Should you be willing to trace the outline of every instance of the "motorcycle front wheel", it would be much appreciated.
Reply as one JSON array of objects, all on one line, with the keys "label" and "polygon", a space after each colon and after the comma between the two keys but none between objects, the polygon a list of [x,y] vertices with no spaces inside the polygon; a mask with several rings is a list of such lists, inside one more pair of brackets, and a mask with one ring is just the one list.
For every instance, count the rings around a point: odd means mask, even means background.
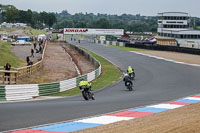
[{"label": "motorcycle front wheel", "polygon": [[83,91],[82,92],[83,97],[85,100],[89,100],[89,97],[87,92]]}]

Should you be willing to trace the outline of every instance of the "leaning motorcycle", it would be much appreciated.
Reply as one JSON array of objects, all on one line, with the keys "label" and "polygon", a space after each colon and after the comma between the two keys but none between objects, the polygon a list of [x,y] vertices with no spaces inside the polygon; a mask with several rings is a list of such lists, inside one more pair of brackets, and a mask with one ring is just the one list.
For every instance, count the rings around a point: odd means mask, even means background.
[{"label": "leaning motorcycle", "polygon": [[94,95],[91,91],[91,89],[84,85],[83,86],[82,85],[80,90],[82,93],[82,95],[85,100],[89,100],[90,99],[95,100]]},{"label": "leaning motorcycle", "polygon": [[133,89],[133,84],[131,82],[127,82],[126,85],[127,89],[130,91],[134,90]]},{"label": "leaning motorcycle", "polygon": [[135,78],[135,72],[133,72],[130,76],[131,80],[134,80]]}]

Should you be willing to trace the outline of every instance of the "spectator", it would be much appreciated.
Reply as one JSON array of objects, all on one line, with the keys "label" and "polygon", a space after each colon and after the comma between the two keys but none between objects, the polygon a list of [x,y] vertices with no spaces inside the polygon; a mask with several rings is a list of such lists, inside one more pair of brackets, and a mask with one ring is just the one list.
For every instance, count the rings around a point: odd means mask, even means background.
[{"label": "spectator", "polygon": [[26,58],[27,66],[30,64],[30,59],[28,55]]},{"label": "spectator", "polygon": [[[7,78],[8,80],[10,85],[10,73],[9,72],[5,72],[5,82]],[[12,66],[8,63],[6,63],[6,65],[4,67],[6,71],[10,71],[11,67]]]},{"label": "spectator", "polygon": [[34,49],[31,49],[31,56],[29,56],[34,58]]},{"label": "spectator", "polygon": [[35,42],[34,45],[34,51],[36,48],[37,44]]},{"label": "spectator", "polygon": [[42,45],[41,41],[39,41],[39,47]]},{"label": "spectator", "polygon": [[43,50],[41,45],[39,48],[39,51],[42,55]]},{"label": "spectator", "polygon": [[36,53],[39,53],[40,52],[37,48],[36,51]]}]

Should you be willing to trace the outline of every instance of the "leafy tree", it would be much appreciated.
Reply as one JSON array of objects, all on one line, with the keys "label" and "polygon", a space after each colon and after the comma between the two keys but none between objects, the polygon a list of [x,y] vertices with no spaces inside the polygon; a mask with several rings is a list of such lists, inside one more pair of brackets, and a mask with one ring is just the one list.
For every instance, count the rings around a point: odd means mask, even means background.
[{"label": "leafy tree", "polygon": [[47,21],[47,25],[50,27],[48,28],[52,27],[52,25],[56,22],[56,18],[54,14],[53,13],[49,13],[51,14],[48,14]]},{"label": "leafy tree", "polygon": [[111,28],[110,23],[106,18],[102,18],[100,19],[96,22],[97,26],[97,28],[106,28],[104,29],[108,28]]},{"label": "leafy tree", "polygon": [[10,23],[15,23],[17,20],[19,12],[16,8],[8,8],[6,12],[6,21]]},{"label": "leafy tree", "polygon": [[30,9],[26,11],[20,10],[11,5],[1,5],[0,3],[0,22],[7,21],[5,22],[12,23],[17,23],[17,22],[21,23],[25,23],[32,26],[34,28],[44,28],[44,24],[48,26],[48,27],[52,27],[53,24],[56,23],[57,20],[54,13],[40,12],[42,13],[32,12]]}]

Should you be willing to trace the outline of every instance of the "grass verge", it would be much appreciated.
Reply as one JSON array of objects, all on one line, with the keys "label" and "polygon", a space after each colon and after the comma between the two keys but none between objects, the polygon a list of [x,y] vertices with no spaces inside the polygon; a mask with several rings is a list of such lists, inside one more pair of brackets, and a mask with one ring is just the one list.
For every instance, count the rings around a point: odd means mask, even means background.
[{"label": "grass verge", "polygon": [[109,47],[116,48],[127,51],[147,51],[147,49],[143,49],[135,48],[125,47],[112,45],[109,45]]},{"label": "grass verge", "polygon": [[148,38],[152,37],[152,35],[128,35],[132,38],[141,38],[141,36],[143,36],[143,38]]},{"label": "grass verge", "polygon": [[11,64],[11,66],[15,67],[19,67],[26,61],[24,61],[13,55],[11,51],[11,47],[12,47],[10,42],[0,42],[0,66],[5,66],[5,65],[7,62]]},{"label": "grass verge", "polygon": [[19,28],[0,28],[0,31],[6,32],[6,33],[15,31]]},{"label": "grass verge", "polygon": [[46,34],[46,32],[42,30],[32,29],[34,28],[28,27],[23,31],[30,36],[37,36],[41,34]]},{"label": "grass verge", "polygon": [[[85,49],[84,50],[86,51],[95,58],[99,61],[102,66],[102,72],[100,76],[101,77],[99,77],[93,81],[92,82],[92,90],[96,90],[107,86],[119,80],[122,75],[122,73],[112,64],[106,60],[99,56]],[[80,94],[80,91],[78,87],[77,87],[73,89],[68,91],[62,92],[56,94],[50,95],[53,96],[71,96]]]}]

